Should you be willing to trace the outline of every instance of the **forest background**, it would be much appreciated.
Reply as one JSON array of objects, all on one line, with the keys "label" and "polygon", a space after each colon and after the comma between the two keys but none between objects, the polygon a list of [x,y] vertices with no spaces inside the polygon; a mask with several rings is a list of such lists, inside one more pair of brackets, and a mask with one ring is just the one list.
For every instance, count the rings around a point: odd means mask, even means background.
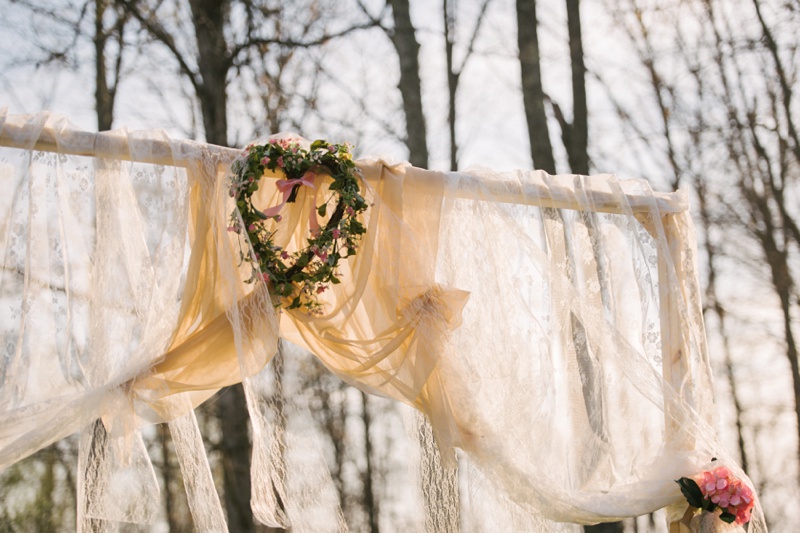
[{"label": "forest background", "polygon": [[[357,156],[381,155],[430,169],[455,170],[475,165],[502,170],[531,167],[554,173],[614,173],[623,178],[646,178],[656,190],[688,189],[698,231],[707,332],[717,387],[718,431],[754,481],[772,531],[794,531],[800,521],[800,383],[798,363],[800,247],[800,130],[799,90],[800,0],[296,0],[0,0],[0,104],[13,113],[59,111],[84,129],[165,129],[174,136],[241,148],[252,139],[283,131],[355,144]],[[402,415],[399,407],[346,386],[310,358],[286,345],[274,362],[284,420],[303,407],[315,418],[343,509],[352,531],[406,531],[410,522],[403,498]],[[68,437],[0,474],[0,532],[75,530],[77,440]],[[275,531],[255,524],[249,510],[248,431],[241,389],[224,390],[199,411],[219,491],[233,532]],[[174,533],[193,530],[168,432],[158,427],[147,438],[163,489],[163,517],[154,530]],[[664,531],[663,519],[649,515],[586,531]]]}]

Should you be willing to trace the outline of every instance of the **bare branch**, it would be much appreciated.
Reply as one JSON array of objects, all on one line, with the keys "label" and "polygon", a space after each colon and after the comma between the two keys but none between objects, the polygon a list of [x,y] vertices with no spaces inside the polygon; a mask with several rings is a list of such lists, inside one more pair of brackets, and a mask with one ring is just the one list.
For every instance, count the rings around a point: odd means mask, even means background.
[{"label": "bare branch", "polygon": [[484,0],[479,9],[479,10],[473,31],[472,31],[465,55],[462,60],[457,70],[459,74],[463,71],[469,59],[472,55],[475,49],[475,45],[482,26],[484,21],[487,17],[485,16],[488,9],[488,7],[492,0]]},{"label": "bare branch", "polygon": [[181,71],[189,80],[197,92],[202,91],[202,82],[198,73],[193,70],[186,61],[183,54],[179,49],[172,35],[163,28],[156,20],[153,12],[145,14],[140,11],[138,5],[138,0],[117,0],[133,17],[170,51],[178,63]]},{"label": "bare branch", "polygon": [[325,44],[330,41],[350,34],[357,31],[380,26],[371,20],[362,24],[352,26],[340,31],[324,35],[318,38],[306,41],[290,39],[274,38],[266,37],[250,38],[243,42],[233,47],[230,53],[230,59],[232,62],[243,52],[250,48],[273,45],[277,45],[294,48],[311,48]]}]

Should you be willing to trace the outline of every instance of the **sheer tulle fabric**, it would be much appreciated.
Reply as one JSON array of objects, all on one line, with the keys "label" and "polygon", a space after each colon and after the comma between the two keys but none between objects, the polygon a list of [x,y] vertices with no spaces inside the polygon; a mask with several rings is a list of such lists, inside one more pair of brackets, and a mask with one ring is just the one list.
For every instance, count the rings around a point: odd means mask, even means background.
[{"label": "sheer tulle fabric", "polygon": [[[253,433],[253,512],[262,523],[303,531],[347,530],[322,453],[302,427],[285,424],[271,402],[276,384],[269,365],[281,337],[308,349],[337,375],[365,391],[390,397],[419,409],[431,425],[422,456],[442,458],[425,496],[452,511],[458,500],[446,494],[457,447],[473,493],[471,515],[460,522],[476,528],[502,526],[546,531],[571,529],[551,522],[592,523],[639,515],[670,505],[673,521],[686,510],[674,479],[699,472],[714,456],[734,466],[720,448],[710,422],[714,409],[699,297],[691,220],[687,213],[665,214],[645,182],[621,182],[610,176],[550,176],[540,172],[443,174],[377,161],[359,161],[370,206],[364,221],[368,229],[356,256],[342,266],[342,283],[323,293],[323,315],[275,311],[265,285],[244,283],[251,275],[239,266],[240,236],[227,230],[232,201],[226,192],[230,157],[203,145],[172,141],[162,133],[109,132],[87,147],[65,120],[50,116],[0,117],[0,123],[13,121],[18,143],[29,148],[0,151],[0,179],[7,193],[0,201],[0,237],[3,241],[2,298],[3,356],[0,360],[0,468],[81,429],[79,529],[93,532],[98,522],[152,522],[157,511],[158,486],[139,431],[145,426],[167,421],[175,443],[197,530],[218,531],[226,528],[193,410],[220,388],[240,381],[244,384]],[[153,160],[154,146],[167,146],[172,166],[32,151],[43,127],[55,129],[59,148],[103,154],[122,141],[131,160]],[[276,228],[277,244],[292,250],[307,238],[310,204],[302,193]],[[662,358],[663,298],[674,302],[669,320],[680,338],[682,372],[675,376]],[[274,181],[265,178],[257,200],[265,206],[278,203]],[[428,531],[458,527],[450,512],[440,509],[441,522],[429,521]],[[616,215],[595,199],[598,190],[614,200]],[[577,211],[544,206],[566,201],[579,205]],[[626,198],[642,200],[634,212]],[[755,531],[766,531],[758,514]]]}]

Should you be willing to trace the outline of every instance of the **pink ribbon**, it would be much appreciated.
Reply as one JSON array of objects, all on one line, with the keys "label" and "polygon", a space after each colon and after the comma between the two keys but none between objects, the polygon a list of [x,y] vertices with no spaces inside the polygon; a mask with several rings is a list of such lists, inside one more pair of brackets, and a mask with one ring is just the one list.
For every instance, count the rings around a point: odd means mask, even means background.
[{"label": "pink ribbon", "polygon": [[276,183],[276,187],[283,195],[283,199],[281,203],[273,207],[264,210],[263,214],[268,217],[274,217],[278,215],[287,202],[293,190],[296,186],[306,186],[315,190],[315,194],[311,199],[312,204],[309,216],[309,225],[312,232],[315,233],[319,231],[319,225],[316,215],[316,207],[315,203],[316,195],[316,188],[313,182],[318,175],[309,169],[300,179],[287,180],[289,179],[279,179]]}]

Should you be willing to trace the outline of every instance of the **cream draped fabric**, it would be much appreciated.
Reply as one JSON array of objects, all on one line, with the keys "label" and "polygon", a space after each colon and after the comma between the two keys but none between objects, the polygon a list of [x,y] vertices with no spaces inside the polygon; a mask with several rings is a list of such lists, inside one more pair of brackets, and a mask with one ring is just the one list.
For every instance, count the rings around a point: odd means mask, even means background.
[{"label": "cream draped fabric", "polygon": [[[261,522],[306,531],[347,531],[324,460],[307,435],[284,435],[285,449],[277,444],[275,419],[269,404],[269,363],[282,337],[312,352],[333,372],[356,387],[406,403],[424,413],[438,448],[423,451],[442,458],[444,476],[455,465],[453,448],[462,449],[461,464],[472,487],[471,530],[571,530],[555,522],[583,524],[615,520],[668,507],[670,520],[677,520],[686,508],[674,479],[699,472],[715,457],[735,468],[713,431],[713,386],[703,328],[692,223],[682,195],[655,195],[643,181],[618,181],[612,176],[550,176],[541,172],[496,173],[483,168],[464,173],[438,173],[378,160],[358,161],[370,207],[363,221],[368,229],[357,254],[342,267],[341,284],[324,293],[322,316],[275,310],[264,285],[243,283],[250,275],[239,268],[237,235],[226,231],[232,204],[226,190],[231,152],[169,139],[164,133],[119,131],[95,136],[80,135],[65,119],[47,114],[19,117],[0,114],[0,137],[17,147],[0,150],[0,236],[1,242],[0,469],[75,431],[81,431],[78,529],[93,532],[98,522],[152,522],[158,511],[158,486],[140,433],[151,424],[168,422],[179,458],[197,530],[225,531],[225,518],[214,489],[194,410],[220,388],[243,381],[252,424],[252,510]],[[293,249],[308,235],[309,205],[302,193],[276,229],[278,244]],[[257,198],[264,206],[278,203],[274,181],[265,178]],[[33,150],[43,131],[54,132],[56,154]],[[767,531],[758,507],[750,531]]]}]

